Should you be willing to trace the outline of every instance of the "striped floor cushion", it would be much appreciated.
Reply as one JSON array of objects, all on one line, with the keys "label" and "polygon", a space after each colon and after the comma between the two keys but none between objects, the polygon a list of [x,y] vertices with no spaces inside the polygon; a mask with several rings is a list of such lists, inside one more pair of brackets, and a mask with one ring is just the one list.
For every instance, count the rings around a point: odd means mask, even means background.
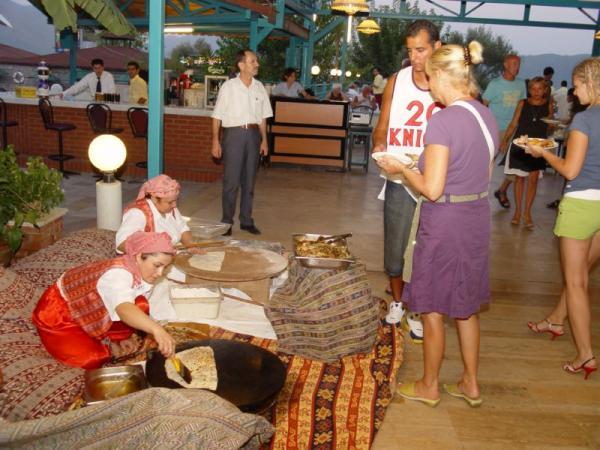
[{"label": "striped floor cushion", "polygon": [[278,339],[280,352],[297,355],[312,359],[333,362],[344,356],[358,353],[369,352],[375,341],[379,319],[379,303],[372,295],[364,264],[354,264],[344,271],[307,269],[293,259],[290,266],[288,279],[265,304],[265,312],[271,323]]}]

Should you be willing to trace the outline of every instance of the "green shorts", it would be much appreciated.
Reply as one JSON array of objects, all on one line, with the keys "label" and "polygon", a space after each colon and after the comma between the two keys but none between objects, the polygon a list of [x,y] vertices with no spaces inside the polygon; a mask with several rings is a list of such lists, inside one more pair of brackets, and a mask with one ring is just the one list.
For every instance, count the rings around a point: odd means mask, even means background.
[{"label": "green shorts", "polygon": [[588,200],[569,197],[563,197],[559,205],[559,210],[554,229],[554,234],[559,237],[564,237],[581,240],[586,240],[592,238],[596,232],[600,231],[600,201],[594,200]]}]

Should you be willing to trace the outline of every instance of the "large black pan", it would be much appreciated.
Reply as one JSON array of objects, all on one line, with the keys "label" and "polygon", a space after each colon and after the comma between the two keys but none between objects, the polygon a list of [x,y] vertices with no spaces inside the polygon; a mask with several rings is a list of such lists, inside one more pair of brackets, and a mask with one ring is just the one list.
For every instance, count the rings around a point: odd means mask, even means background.
[{"label": "large black pan", "polygon": [[[236,405],[241,411],[258,413],[262,412],[271,405],[284,384],[286,373],[285,367],[276,355],[259,347],[246,343],[220,339],[204,339],[206,340],[193,341],[178,345],[176,351],[179,352],[193,347],[204,346],[210,346],[214,352],[218,378],[218,383],[216,394]],[[165,358],[157,351],[151,351],[146,364],[146,377],[152,387],[182,388],[182,386],[168,378],[165,371]]]}]

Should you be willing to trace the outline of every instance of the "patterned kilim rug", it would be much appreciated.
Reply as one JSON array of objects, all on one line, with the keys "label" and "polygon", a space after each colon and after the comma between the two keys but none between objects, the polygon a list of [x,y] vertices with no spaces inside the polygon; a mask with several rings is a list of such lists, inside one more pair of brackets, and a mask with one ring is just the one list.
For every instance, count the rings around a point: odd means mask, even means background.
[{"label": "patterned kilim rug", "polygon": [[[399,329],[389,325],[379,327],[376,344],[370,353],[345,357],[337,363],[325,363],[290,355],[277,354],[287,367],[286,382],[271,412],[271,421],[276,430],[268,448],[275,449],[368,449],[381,425],[396,384],[396,374],[402,362],[403,350],[403,338]],[[277,353],[277,341],[246,336],[211,327],[211,337],[244,341]]]}]

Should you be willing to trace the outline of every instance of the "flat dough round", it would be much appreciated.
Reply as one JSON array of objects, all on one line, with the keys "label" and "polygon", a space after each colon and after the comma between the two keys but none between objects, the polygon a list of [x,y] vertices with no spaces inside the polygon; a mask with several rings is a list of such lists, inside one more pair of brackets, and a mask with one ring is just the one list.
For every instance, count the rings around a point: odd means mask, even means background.
[{"label": "flat dough round", "polygon": [[217,390],[218,378],[213,349],[208,346],[198,346],[175,354],[190,371],[192,378],[191,383],[187,383],[177,372],[171,359],[165,359],[165,371],[168,378],[186,388],[190,388],[207,389],[213,391]]},{"label": "flat dough round", "polygon": [[190,266],[200,270],[215,272],[221,271],[222,264],[225,258],[225,252],[221,251],[215,251],[211,252],[208,252],[204,254],[195,254],[190,257],[189,262]]}]

